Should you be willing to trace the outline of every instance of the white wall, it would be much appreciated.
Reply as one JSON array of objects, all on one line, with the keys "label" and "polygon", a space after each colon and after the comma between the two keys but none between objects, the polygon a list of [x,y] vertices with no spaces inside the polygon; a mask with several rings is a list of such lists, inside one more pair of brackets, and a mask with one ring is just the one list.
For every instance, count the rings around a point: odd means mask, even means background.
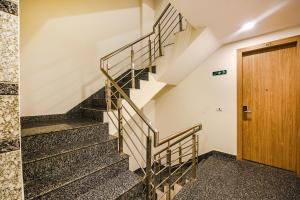
[{"label": "white wall", "polygon": [[[254,38],[225,45],[220,48],[210,56],[193,72],[175,87],[170,85],[155,97],[155,114],[156,126],[159,130],[162,138],[167,136],[175,131],[181,130],[199,122],[203,124],[203,129],[200,133],[200,142],[199,146],[200,154],[205,153],[212,150],[216,150],[236,155],[237,151],[236,145],[237,137],[237,120],[236,113],[237,95],[236,86],[237,49],[259,44],[265,42],[292,36],[300,34],[300,26],[294,28],[288,29]],[[213,77],[212,72],[216,70],[222,70],[227,69],[228,75]],[[216,111],[219,107],[223,111]],[[197,52],[194,52],[194,56],[197,56]]]},{"label": "white wall", "polygon": [[21,3],[21,89],[21,116],[36,115],[57,114],[66,112],[96,91],[104,85],[104,78],[99,69],[99,61],[101,57],[114,50],[136,39],[149,29],[149,24],[153,24],[154,16],[153,5],[152,0],[130,0],[126,1],[120,0],[113,1],[107,0],[79,0],[75,1],[71,0],[26,0]]}]

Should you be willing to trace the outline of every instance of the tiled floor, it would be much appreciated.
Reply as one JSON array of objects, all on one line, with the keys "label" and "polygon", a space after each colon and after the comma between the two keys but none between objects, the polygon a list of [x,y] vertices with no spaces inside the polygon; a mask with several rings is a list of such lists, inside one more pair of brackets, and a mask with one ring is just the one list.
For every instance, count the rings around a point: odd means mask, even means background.
[{"label": "tiled floor", "polygon": [[300,200],[300,179],[293,173],[283,170],[255,163],[244,161],[237,161],[233,159],[218,155],[213,155],[206,160],[203,165],[199,166],[199,175],[196,181],[190,183],[176,196],[175,200],[193,200],[217,200],[221,199],[236,200],[295,200]]}]

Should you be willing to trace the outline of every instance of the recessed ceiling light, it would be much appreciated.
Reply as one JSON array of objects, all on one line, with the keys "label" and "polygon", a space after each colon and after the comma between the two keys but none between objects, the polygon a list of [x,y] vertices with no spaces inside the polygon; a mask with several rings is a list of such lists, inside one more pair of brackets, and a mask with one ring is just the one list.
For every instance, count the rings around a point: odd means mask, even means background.
[{"label": "recessed ceiling light", "polygon": [[256,23],[253,21],[251,22],[246,23],[242,26],[241,31],[247,31],[253,28],[254,28],[254,27]]}]

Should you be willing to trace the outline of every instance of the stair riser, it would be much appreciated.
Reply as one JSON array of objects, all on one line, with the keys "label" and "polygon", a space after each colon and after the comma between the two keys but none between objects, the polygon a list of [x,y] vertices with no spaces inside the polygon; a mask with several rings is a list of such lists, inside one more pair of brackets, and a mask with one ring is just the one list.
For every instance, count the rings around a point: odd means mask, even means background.
[{"label": "stair riser", "polygon": [[[76,198],[80,195],[85,193],[97,186],[104,183],[115,175],[123,172],[129,168],[129,159],[125,159],[108,167],[83,178],[70,184],[57,189],[50,192],[38,198],[38,199],[47,200],[57,199],[72,200]],[[66,191],[68,191],[67,195]]]},{"label": "stair riser", "polygon": [[[93,99],[92,104],[94,106],[99,108],[103,108],[104,110],[108,108],[107,107],[106,100],[104,99]],[[116,109],[117,104],[117,100],[113,100],[112,107],[114,109]]]},{"label": "stair riser", "polygon": [[[121,88],[133,88],[132,86],[132,82],[130,81],[129,83],[129,80],[123,80],[117,83]],[[135,83],[135,87],[136,89],[140,89],[140,80],[137,78],[136,77]]]},{"label": "stair riser", "polygon": [[84,118],[91,119],[96,121],[103,122],[103,112],[101,111],[95,110],[81,109],[81,116]]},{"label": "stair riser", "polygon": [[31,136],[26,137],[22,137],[22,151],[23,161],[31,160],[33,158],[39,156],[57,149],[62,146],[68,145],[70,149],[74,148],[79,143],[93,143],[96,141],[103,141],[108,139],[108,124],[100,124],[73,129],[54,132],[50,133]]},{"label": "stair riser", "polygon": [[79,162],[89,164],[93,163],[94,160],[99,159],[106,154],[115,153],[117,152],[117,140],[115,139],[103,143],[86,148],[84,148],[52,157],[30,163],[25,163],[23,166],[23,176],[25,182],[39,178],[47,177],[51,175],[69,171],[70,168]]}]

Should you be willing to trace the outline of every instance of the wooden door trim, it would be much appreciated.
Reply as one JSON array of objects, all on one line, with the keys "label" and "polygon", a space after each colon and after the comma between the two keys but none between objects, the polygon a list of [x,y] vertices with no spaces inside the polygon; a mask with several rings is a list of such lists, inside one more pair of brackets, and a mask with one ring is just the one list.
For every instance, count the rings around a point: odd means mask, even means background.
[{"label": "wooden door trim", "polygon": [[[285,45],[291,43],[297,43],[297,54],[299,58],[298,63],[296,64],[299,68],[300,66],[300,35],[299,35],[287,38],[273,41],[264,43],[257,45],[244,48],[240,49],[237,50],[237,159],[242,161],[243,157],[243,132],[242,123],[243,123],[242,119],[243,93],[242,95],[243,85],[242,86],[243,78],[243,54],[253,51],[265,49],[273,47]],[[297,164],[296,171],[298,176],[300,176],[300,123],[298,123],[297,130],[297,158],[296,160]],[[298,113],[300,113],[300,95],[298,95],[298,97],[297,101],[298,105],[296,105],[297,110],[299,110]],[[297,115],[297,119],[296,120],[300,122],[300,115]],[[295,84],[298,84],[298,88],[300,88],[300,81]],[[300,94],[300,89],[298,90],[299,94]]]}]

